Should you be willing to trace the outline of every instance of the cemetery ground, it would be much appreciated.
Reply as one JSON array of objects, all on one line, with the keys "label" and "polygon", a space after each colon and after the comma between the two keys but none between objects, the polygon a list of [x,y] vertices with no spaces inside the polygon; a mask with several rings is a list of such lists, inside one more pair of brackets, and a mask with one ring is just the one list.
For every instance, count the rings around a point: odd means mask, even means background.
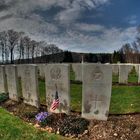
[{"label": "cemetery ground", "polygon": [[27,123],[26,123],[18,117],[16,117],[8,112],[4,109],[0,108],[0,139],[3,140],[24,140],[22,139],[29,140],[45,140],[43,139],[52,140],[57,140],[55,139],[61,140],[65,140],[65,138],[52,134],[42,131],[39,130],[33,127]]},{"label": "cemetery ground", "polygon": [[[87,131],[84,131],[84,134],[76,135],[78,139],[87,140],[114,140],[118,139],[127,140],[140,140],[140,85],[136,83],[137,79],[137,75],[133,72],[129,75],[128,84],[119,85],[117,82],[118,76],[113,76],[113,82],[111,99],[109,116],[108,121],[104,121],[92,120],[89,123]],[[44,140],[45,139],[51,140],[68,139],[65,137],[61,137],[57,135],[44,131],[44,129],[35,129],[33,126],[39,127],[35,123],[35,116],[38,110],[36,108],[26,105],[22,103],[18,103],[10,100],[8,100],[0,104],[4,108],[0,108],[0,139],[12,139],[16,140],[23,139],[40,139]],[[71,72],[71,115],[68,116],[63,114],[59,115],[52,116],[54,123],[49,125],[55,128],[61,123],[62,123],[61,127],[68,129],[70,127],[75,128],[74,126],[72,127],[71,123],[75,123],[68,120],[75,120],[75,118],[80,118],[82,102],[82,83],[79,81],[75,81],[73,72]],[[45,96],[45,83],[44,79],[39,79],[39,87],[40,97],[42,105],[41,111],[47,110],[45,105],[44,107],[46,101]],[[52,129],[48,126],[47,131],[56,133],[57,132],[49,129]],[[82,125],[79,120],[77,125]],[[65,133],[61,135],[68,136]],[[15,117],[15,115],[19,117]],[[88,124],[86,121],[86,125]],[[5,111],[8,110],[9,112]],[[71,137],[74,135],[69,136]]]}]

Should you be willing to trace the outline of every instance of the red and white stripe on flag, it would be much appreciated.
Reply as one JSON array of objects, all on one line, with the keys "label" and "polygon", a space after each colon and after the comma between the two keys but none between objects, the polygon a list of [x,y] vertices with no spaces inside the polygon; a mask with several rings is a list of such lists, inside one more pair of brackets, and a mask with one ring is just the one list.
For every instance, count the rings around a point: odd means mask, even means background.
[{"label": "red and white stripe on flag", "polygon": [[54,99],[51,105],[50,110],[51,111],[55,111],[59,106],[59,99]]}]

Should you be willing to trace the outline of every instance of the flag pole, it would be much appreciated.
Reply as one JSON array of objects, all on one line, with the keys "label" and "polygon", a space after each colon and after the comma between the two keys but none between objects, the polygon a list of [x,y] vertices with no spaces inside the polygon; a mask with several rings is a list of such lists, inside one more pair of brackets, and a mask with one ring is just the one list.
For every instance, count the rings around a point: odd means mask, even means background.
[{"label": "flag pole", "polygon": [[[55,82],[56,93],[58,93],[58,91],[57,84]],[[60,111],[59,116],[61,120],[62,118],[62,113]],[[57,96],[58,96],[58,95],[57,94]]]}]

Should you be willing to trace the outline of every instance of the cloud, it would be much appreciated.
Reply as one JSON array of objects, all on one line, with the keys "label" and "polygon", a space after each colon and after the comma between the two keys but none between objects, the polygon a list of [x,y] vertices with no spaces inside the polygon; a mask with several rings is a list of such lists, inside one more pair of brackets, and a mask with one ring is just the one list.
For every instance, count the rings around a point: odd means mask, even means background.
[{"label": "cloud", "polygon": [[[72,21],[74,23],[77,19],[81,17],[83,11],[87,9],[95,8],[95,7],[105,3],[109,0],[106,0],[60,0],[1,0],[0,3],[1,10],[0,13],[0,21],[1,25],[0,30],[3,30],[5,26],[7,28],[5,29],[10,28],[17,29],[20,25],[21,24],[22,24],[21,29],[29,30],[27,31],[30,32],[30,28],[28,27],[32,22],[32,26],[36,26],[37,27],[32,27],[31,30],[32,32],[32,28],[37,28],[37,29],[42,27],[43,29],[41,30],[40,28],[40,31],[43,31],[44,33],[44,27],[49,27],[45,30],[55,29],[51,31],[53,32],[54,31],[55,34],[57,26],[61,25],[62,23],[65,24],[71,24]],[[60,12],[59,10],[51,19],[48,23],[46,18],[45,20],[43,16],[34,12],[37,10],[45,11],[51,8],[52,7],[60,7],[62,8]],[[54,19],[56,24],[53,23]],[[51,27],[50,29],[51,23],[53,27]],[[37,32],[39,31],[37,30],[36,30]],[[29,23],[26,22],[28,21]]]},{"label": "cloud", "polygon": [[43,34],[55,33],[59,30],[58,29],[55,25],[41,21],[41,20],[38,16],[34,15],[31,19],[24,19],[24,20],[21,18],[14,18],[12,17],[8,19],[4,20],[0,22],[0,30],[4,30],[13,29],[19,31],[23,31],[28,34],[30,35],[31,34],[38,35],[36,36]]},{"label": "cloud", "polygon": [[127,18],[126,19],[127,22],[131,25],[136,25],[137,23],[137,16],[135,15],[133,15]]},{"label": "cloud", "polygon": [[104,26],[96,24],[92,24],[82,23],[77,23],[73,26],[75,26],[75,28],[81,31],[92,32],[100,32],[104,30]]},{"label": "cloud", "polygon": [[80,18],[81,17],[83,12],[87,9],[93,9],[99,6],[100,5],[104,4],[108,2],[108,0],[73,0],[69,5],[69,6],[62,11],[56,15],[55,19],[59,21],[60,23],[67,24],[72,24],[70,23]]},{"label": "cloud", "polygon": [[[130,43],[135,40],[137,34],[136,27],[130,27],[125,29],[117,28],[111,28],[109,29],[104,27],[104,28],[100,34],[100,35],[97,36],[96,33],[94,36],[86,35],[78,31],[69,30],[65,36],[65,38],[61,38],[62,44],[67,46],[67,49],[75,51],[84,52],[112,52],[115,50],[119,49],[122,45],[122,44],[126,43]],[[96,26],[98,25],[94,25],[92,26]],[[98,26],[100,26],[99,24]]]},{"label": "cloud", "polygon": [[[97,8],[101,5],[105,4],[109,2],[109,0],[0,0],[0,31],[2,30],[13,29],[19,31],[23,31],[34,39],[41,40],[45,40],[49,43],[55,43],[63,49],[66,49],[74,51],[91,52],[110,52],[117,48],[121,47],[122,44],[126,42],[130,42],[134,39],[136,34],[136,30],[134,26],[127,28],[123,29],[119,28],[108,28],[100,24],[87,23],[83,23],[76,21],[81,18],[83,13],[87,10],[89,10]],[[62,9],[58,11],[57,10],[55,15],[51,17],[50,21],[45,17],[41,14],[35,11],[42,11],[46,12],[52,8],[60,7]]]},{"label": "cloud", "polygon": [[[1,10],[0,13],[0,30],[10,29],[12,28],[16,30],[22,30],[30,34],[37,34],[42,33],[42,34],[47,32],[52,34],[58,32],[59,25],[64,24],[70,24],[75,22],[81,15],[84,10],[94,8],[107,2],[109,1],[107,0],[58,0],[10,0],[1,0],[0,3]],[[62,7],[61,11],[57,12],[53,20],[53,17],[51,17],[51,21],[47,23],[47,18],[45,18],[40,14],[35,12],[38,10],[44,11],[49,9],[52,7]],[[65,25],[64,28],[67,28],[67,25]],[[55,20],[55,23],[52,22]]]},{"label": "cloud", "polygon": [[1,9],[7,11],[14,16],[19,17],[23,17],[33,13],[34,11],[39,9],[44,10],[50,9],[52,7],[60,7],[64,9],[62,10],[56,15],[55,19],[61,21],[59,22],[65,21],[63,22],[69,21],[69,22],[78,18],[79,18],[82,13],[85,9],[89,9],[94,8],[107,2],[108,0],[72,0],[27,0],[29,1],[21,0],[2,0],[0,3],[0,5]]}]

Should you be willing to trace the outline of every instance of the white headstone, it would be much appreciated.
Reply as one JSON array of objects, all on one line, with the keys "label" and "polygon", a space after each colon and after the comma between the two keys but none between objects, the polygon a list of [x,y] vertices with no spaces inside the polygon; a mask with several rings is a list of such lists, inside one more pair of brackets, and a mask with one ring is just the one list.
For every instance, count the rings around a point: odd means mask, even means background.
[{"label": "white headstone", "polygon": [[5,67],[4,66],[0,66],[0,93],[7,93],[7,91],[6,78]]},{"label": "white headstone", "polygon": [[72,68],[75,74],[75,80],[80,81],[82,81],[82,64],[80,63],[74,63],[76,64],[72,64]]},{"label": "white headstone", "polygon": [[19,77],[23,76],[22,75],[24,64],[20,64],[16,65],[17,67],[18,78]]},{"label": "white headstone", "polygon": [[134,67],[135,69],[135,65],[133,64],[131,64],[127,63],[129,64],[125,64],[129,66],[129,74],[133,69]]},{"label": "white headstone", "polygon": [[128,82],[128,76],[131,71],[133,67],[132,65],[122,64],[120,65],[119,66],[119,83],[122,83],[127,84]]},{"label": "white headstone", "polygon": [[118,75],[119,73],[119,65],[117,64],[112,64],[112,71],[114,75]]},{"label": "white headstone", "polygon": [[24,65],[23,69],[22,67],[22,71],[21,75],[22,73],[21,79],[22,89],[22,93],[24,101],[24,103],[25,103],[29,104],[38,108],[40,105],[39,100],[39,96],[38,81],[37,70],[37,66],[35,65]]},{"label": "white headstone", "polygon": [[[69,75],[70,68],[68,64],[48,64],[46,67],[45,74],[46,92],[46,100],[48,108],[48,112],[49,111],[56,113],[66,113],[68,114],[70,110],[70,75]],[[54,100],[57,95],[58,93],[59,105],[55,110],[50,110],[52,104]]]},{"label": "white headstone", "polygon": [[10,99],[15,101],[19,101],[19,91],[18,82],[17,67],[13,65],[9,65],[7,66],[6,67],[6,72],[7,78],[7,82],[9,97]]},{"label": "white headstone", "polygon": [[89,119],[106,120],[107,120],[109,111],[110,102],[112,86],[112,67],[111,65],[95,64],[83,64],[83,82],[82,101],[82,117]]},{"label": "white headstone", "polygon": [[140,65],[138,65],[138,83],[140,83]]}]

